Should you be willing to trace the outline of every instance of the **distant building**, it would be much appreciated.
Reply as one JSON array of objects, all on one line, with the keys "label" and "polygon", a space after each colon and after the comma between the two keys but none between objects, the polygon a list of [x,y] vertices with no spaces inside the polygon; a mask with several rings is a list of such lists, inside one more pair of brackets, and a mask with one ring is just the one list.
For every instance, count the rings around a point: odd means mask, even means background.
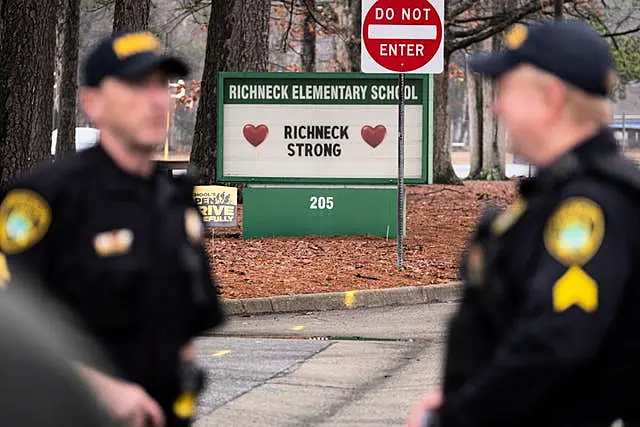
[{"label": "distant building", "polygon": [[614,104],[614,120],[611,126],[614,131],[617,140],[621,143],[624,148],[640,148],[640,84],[636,84],[628,86],[623,97]]},{"label": "distant building", "polygon": [[624,94],[615,102],[614,107],[614,114],[618,115],[627,114],[640,114],[640,83],[632,84],[628,85],[626,89]]}]

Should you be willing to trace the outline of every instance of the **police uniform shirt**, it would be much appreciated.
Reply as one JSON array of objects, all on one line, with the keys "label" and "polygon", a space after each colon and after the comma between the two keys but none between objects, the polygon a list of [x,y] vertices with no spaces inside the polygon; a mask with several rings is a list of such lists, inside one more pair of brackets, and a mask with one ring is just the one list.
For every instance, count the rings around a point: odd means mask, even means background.
[{"label": "police uniform shirt", "polygon": [[[74,310],[84,326],[103,347],[123,377],[141,385],[168,411],[179,390],[179,350],[193,337],[220,324],[223,318],[211,279],[209,263],[202,244],[203,224],[193,198],[191,185],[179,185],[159,170],[149,179],[132,175],[119,168],[99,145],[44,167],[9,188],[0,201],[0,263],[5,265],[3,276],[11,279],[10,289],[16,278],[37,283]],[[194,303],[192,282],[203,282],[204,303]],[[190,249],[196,253],[196,277],[182,260]]]},{"label": "police uniform shirt", "polygon": [[[466,426],[608,425],[618,417],[638,421],[640,339],[636,329],[640,322],[640,296],[638,262],[640,250],[640,207],[640,170],[621,155],[609,129],[602,129],[599,133],[546,168],[541,168],[537,176],[521,183],[519,200],[491,223],[493,238],[501,240],[494,275],[506,288],[511,326],[486,366],[467,380],[459,390],[446,394],[440,414],[443,427]],[[489,285],[495,277],[486,277],[483,282]],[[625,180],[635,185],[625,185]]]}]

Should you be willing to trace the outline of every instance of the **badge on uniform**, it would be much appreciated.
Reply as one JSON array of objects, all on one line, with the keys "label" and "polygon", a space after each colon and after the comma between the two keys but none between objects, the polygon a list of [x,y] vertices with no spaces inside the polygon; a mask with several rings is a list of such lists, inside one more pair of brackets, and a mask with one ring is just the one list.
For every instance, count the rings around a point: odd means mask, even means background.
[{"label": "badge on uniform", "polygon": [[95,236],[93,241],[96,252],[100,257],[106,257],[125,254],[130,251],[134,238],[133,232],[129,229],[121,229],[100,233]]},{"label": "badge on uniform", "polygon": [[185,231],[188,238],[195,244],[200,244],[202,241],[204,233],[204,228],[202,223],[201,218],[198,212],[195,208],[190,208],[185,211]]},{"label": "badge on uniform", "polygon": [[0,206],[0,250],[9,255],[25,251],[40,241],[48,231],[51,221],[51,210],[47,202],[40,195],[30,190],[21,189],[9,191]]}]

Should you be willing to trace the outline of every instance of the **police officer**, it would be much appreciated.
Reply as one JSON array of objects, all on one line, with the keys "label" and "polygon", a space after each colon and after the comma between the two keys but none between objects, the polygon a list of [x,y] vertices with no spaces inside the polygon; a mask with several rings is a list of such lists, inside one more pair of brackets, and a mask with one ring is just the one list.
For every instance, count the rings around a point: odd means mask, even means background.
[{"label": "police officer", "polygon": [[640,424],[640,336],[636,330],[640,322],[640,221],[640,173],[637,166],[622,155],[608,126],[613,114],[608,96],[615,80],[614,62],[607,45],[587,24],[556,21],[516,26],[505,36],[506,51],[475,57],[470,64],[472,69],[496,80],[498,92],[493,108],[508,129],[510,150],[537,166],[537,176],[520,182],[518,201],[499,215],[489,211],[482,218],[462,259],[463,299],[450,324],[441,391],[429,394],[412,412],[409,426],[424,424],[443,427],[508,426],[608,426],[620,419],[627,425]]},{"label": "police officer", "polygon": [[114,427],[113,421],[108,415],[90,388],[68,361],[74,359],[89,359],[106,367],[105,362],[97,358],[89,340],[78,332],[62,309],[41,295],[26,291],[26,287],[20,287],[19,292],[5,293],[0,300],[0,376],[0,418],[2,425],[30,427],[66,427],[75,426]]},{"label": "police officer", "polygon": [[8,290],[17,277],[36,282],[73,310],[86,330],[99,342],[119,372],[115,377],[84,361],[77,361],[77,367],[90,381],[113,414],[137,427],[149,422],[156,426],[186,425],[191,417],[195,393],[203,381],[193,368],[194,352],[193,339],[201,333],[220,324],[223,320],[203,242],[203,222],[192,195],[195,181],[191,178],[175,179],[153,167],[152,155],[165,138],[170,99],[168,78],[188,75],[188,68],[183,61],[166,53],[158,39],[149,33],[117,33],[101,41],[84,63],[84,81],[80,93],[81,106],[100,131],[100,140],[96,146],[39,169],[15,183],[0,196],[0,253],[6,267],[3,277],[10,277]]}]

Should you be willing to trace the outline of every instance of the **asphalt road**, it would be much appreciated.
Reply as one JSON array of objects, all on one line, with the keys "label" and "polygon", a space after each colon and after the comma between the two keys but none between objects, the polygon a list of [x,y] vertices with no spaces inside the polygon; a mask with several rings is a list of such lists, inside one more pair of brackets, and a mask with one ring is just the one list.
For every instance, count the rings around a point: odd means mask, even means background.
[{"label": "asphalt road", "polygon": [[258,425],[267,426],[404,426],[409,408],[439,381],[441,353],[447,319],[455,307],[454,303],[283,315],[271,315],[233,318],[213,336],[199,339],[198,345],[200,362],[208,371],[212,379],[200,401],[197,427]]}]

